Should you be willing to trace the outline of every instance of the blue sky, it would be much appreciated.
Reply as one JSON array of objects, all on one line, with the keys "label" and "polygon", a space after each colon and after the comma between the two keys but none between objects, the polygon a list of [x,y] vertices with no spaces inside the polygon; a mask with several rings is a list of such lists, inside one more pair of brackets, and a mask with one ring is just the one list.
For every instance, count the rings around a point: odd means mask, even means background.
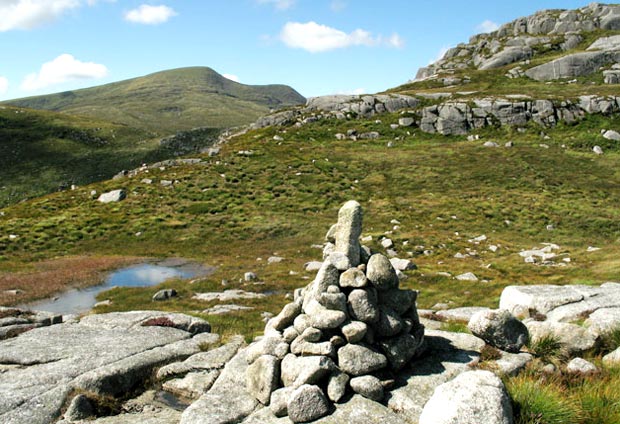
[{"label": "blue sky", "polygon": [[470,36],[541,9],[556,8],[577,8],[587,5],[588,1],[550,0],[507,2],[482,0],[133,0],[0,0],[0,99],[9,99],[87,87],[140,76],[167,69],[190,66],[208,66],[244,84],[289,84],[305,96],[340,93],[377,92],[399,85],[413,78],[418,68],[434,60],[447,48],[468,40]]}]

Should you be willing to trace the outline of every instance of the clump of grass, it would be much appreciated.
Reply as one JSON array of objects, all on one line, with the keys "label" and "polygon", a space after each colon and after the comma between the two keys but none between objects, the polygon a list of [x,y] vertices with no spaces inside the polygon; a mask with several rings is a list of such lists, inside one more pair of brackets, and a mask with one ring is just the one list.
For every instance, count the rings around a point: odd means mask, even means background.
[{"label": "clump of grass", "polygon": [[531,353],[546,362],[551,362],[563,358],[565,354],[563,345],[557,337],[550,334],[548,334],[530,341],[528,348]]},{"label": "clump of grass", "polygon": [[470,333],[470,332],[466,324],[457,322],[444,322],[441,326],[441,330],[449,332],[460,333]]},{"label": "clump of grass", "polygon": [[515,424],[575,424],[580,422],[580,413],[578,405],[570,398],[564,388],[552,382],[534,378],[528,375],[522,375],[508,380],[507,387],[513,401]]},{"label": "clump of grass", "polygon": [[484,362],[485,361],[491,361],[501,359],[502,355],[502,353],[496,348],[490,345],[486,344],[482,349],[480,353],[480,360]]}]

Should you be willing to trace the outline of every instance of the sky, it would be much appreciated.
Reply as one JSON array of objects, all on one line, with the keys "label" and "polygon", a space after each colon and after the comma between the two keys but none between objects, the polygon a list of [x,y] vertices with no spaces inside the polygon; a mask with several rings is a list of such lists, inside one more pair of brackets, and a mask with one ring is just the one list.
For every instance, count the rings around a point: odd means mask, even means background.
[{"label": "sky", "polygon": [[307,97],[331,94],[376,93],[402,84],[414,78],[417,70],[439,58],[448,48],[467,41],[474,34],[491,31],[502,24],[543,9],[570,9],[586,6],[589,0],[528,0],[512,1],[482,0],[136,0],[0,0],[0,100],[4,100],[90,87],[170,69],[192,66],[208,66],[229,78],[244,84],[288,84]]}]

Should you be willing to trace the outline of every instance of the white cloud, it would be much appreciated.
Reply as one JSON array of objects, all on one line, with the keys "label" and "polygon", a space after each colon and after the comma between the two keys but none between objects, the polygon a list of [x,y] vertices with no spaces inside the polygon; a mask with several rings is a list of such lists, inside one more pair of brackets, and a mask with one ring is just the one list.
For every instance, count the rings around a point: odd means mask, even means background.
[{"label": "white cloud", "polygon": [[386,41],[387,45],[388,45],[395,48],[403,48],[405,43],[404,40],[401,36],[396,33],[393,33]]},{"label": "white cloud", "polygon": [[29,30],[53,21],[57,19],[70,10],[77,9],[85,3],[89,6],[93,6],[99,2],[105,2],[112,3],[117,0],[0,0],[0,32],[15,30]]},{"label": "white cloud", "polygon": [[0,95],[6,94],[8,90],[9,86],[9,82],[7,78],[5,77],[0,76]]},{"label": "white cloud", "polygon": [[493,32],[499,29],[500,25],[490,20],[486,20],[480,24],[475,29],[483,33],[488,33]]},{"label": "white cloud", "polygon": [[227,73],[223,74],[224,77],[235,82],[240,82],[239,77],[233,74],[225,74]]},{"label": "white cloud", "polygon": [[332,0],[330,4],[330,9],[335,12],[338,12],[344,10],[347,6],[347,2],[343,0]]},{"label": "white cloud", "polygon": [[171,8],[164,5],[154,6],[143,4],[136,8],[125,13],[125,20],[136,23],[151,25],[155,25],[167,22],[172,17],[178,14]]},{"label": "white cloud", "polygon": [[103,65],[90,62],[82,62],[76,59],[71,54],[62,54],[53,60],[42,65],[39,72],[27,75],[21,85],[21,89],[32,91],[58,84],[70,81],[78,80],[102,78],[108,75],[108,69]]},{"label": "white cloud", "polygon": [[428,64],[432,64],[442,59],[448,51],[450,48],[445,46],[441,48],[436,57],[430,60]]},{"label": "white cloud", "polygon": [[387,39],[385,39],[381,36],[373,36],[372,33],[362,29],[357,29],[349,33],[311,21],[306,23],[292,22],[286,23],[280,34],[280,40],[285,43],[288,47],[303,49],[313,53],[323,52],[331,50],[353,46],[370,46],[385,45],[393,47],[398,47],[402,46],[403,42],[402,38],[396,33]]},{"label": "white cloud", "polygon": [[67,11],[79,7],[82,0],[0,0],[0,32],[18,29],[25,30],[31,29],[52,21],[59,17]]},{"label": "white cloud", "polygon": [[259,4],[269,4],[273,5],[276,9],[281,10],[286,10],[290,8],[295,4],[296,0],[257,0]]}]

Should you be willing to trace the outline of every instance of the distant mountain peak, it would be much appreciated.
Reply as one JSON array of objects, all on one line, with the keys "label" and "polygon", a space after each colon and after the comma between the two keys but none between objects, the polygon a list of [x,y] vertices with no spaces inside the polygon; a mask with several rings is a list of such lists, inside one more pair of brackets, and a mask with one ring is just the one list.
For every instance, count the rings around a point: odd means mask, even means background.
[{"label": "distant mountain peak", "polygon": [[230,80],[209,67],[188,67],[157,72],[141,77],[89,88],[53,94],[6,101],[5,104],[36,109],[59,111],[71,114],[82,115],[124,124],[135,127],[167,134],[198,127],[224,128],[248,124],[274,109],[305,103],[305,98],[292,88],[282,84],[264,85],[247,85]]}]

